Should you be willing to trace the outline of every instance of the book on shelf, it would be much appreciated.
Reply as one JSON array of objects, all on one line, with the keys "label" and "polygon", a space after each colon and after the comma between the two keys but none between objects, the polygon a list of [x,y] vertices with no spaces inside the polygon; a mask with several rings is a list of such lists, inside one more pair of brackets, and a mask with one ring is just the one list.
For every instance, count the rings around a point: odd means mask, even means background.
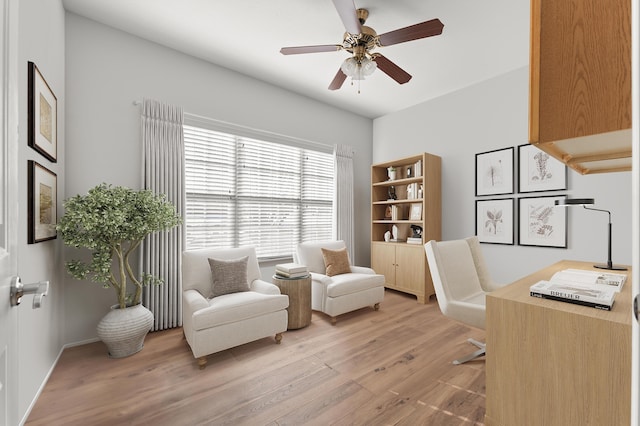
[{"label": "book on shelf", "polygon": [[290,274],[293,273],[302,273],[300,272],[308,273],[308,269],[306,265],[303,265],[295,263],[287,263],[283,264],[278,264],[275,268],[277,272],[281,272]]},{"label": "book on shelf", "polygon": [[407,243],[410,244],[422,244],[422,238],[420,237],[408,237],[407,239]]},{"label": "book on shelf", "polygon": [[391,242],[405,242],[406,240],[402,238],[392,238],[388,241]]},{"label": "book on shelf", "polygon": [[414,165],[414,175],[415,177],[419,177],[422,176],[422,160],[418,160]]},{"label": "book on shelf", "polygon": [[530,287],[530,296],[560,301],[592,307],[604,310],[611,310],[615,300],[616,290],[611,287],[605,285],[578,283],[551,279],[551,281],[542,280],[538,282]]}]

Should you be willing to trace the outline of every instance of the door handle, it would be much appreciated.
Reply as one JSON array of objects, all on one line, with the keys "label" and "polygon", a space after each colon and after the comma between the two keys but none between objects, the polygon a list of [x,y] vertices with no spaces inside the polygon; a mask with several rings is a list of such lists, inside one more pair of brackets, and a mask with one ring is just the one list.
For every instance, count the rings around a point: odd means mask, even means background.
[{"label": "door handle", "polygon": [[32,309],[41,308],[42,298],[48,294],[49,285],[49,281],[42,281],[35,283],[23,285],[21,281],[20,277],[16,276],[11,279],[10,296],[11,306],[18,306],[21,302],[21,298],[26,294],[34,294]]}]

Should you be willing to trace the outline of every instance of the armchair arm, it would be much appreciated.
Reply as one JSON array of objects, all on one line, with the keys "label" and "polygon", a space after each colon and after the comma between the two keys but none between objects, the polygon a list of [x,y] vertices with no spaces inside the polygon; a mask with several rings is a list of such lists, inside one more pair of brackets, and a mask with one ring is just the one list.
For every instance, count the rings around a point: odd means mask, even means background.
[{"label": "armchair arm", "polygon": [[352,265],[350,266],[352,274],[353,273],[357,273],[372,274],[376,274],[376,272],[371,268],[367,267],[357,266]]},{"label": "armchair arm", "polygon": [[257,280],[252,281],[250,287],[251,290],[259,293],[277,295],[281,294],[279,287],[271,283],[264,281],[260,279],[255,279]]},{"label": "armchair arm", "polygon": [[195,312],[209,306],[207,299],[198,291],[193,289],[183,291],[183,300],[184,310],[189,313],[189,316]]},{"label": "armchair arm", "polygon": [[328,284],[332,281],[331,277],[328,276],[324,274],[311,272],[310,274],[313,282],[314,281],[324,284]]}]

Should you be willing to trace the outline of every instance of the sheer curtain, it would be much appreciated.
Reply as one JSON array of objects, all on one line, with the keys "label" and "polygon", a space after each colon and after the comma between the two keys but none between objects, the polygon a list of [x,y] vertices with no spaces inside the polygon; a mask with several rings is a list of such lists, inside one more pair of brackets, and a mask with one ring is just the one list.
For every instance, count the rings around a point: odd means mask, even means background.
[{"label": "sheer curtain", "polygon": [[352,261],[354,260],[354,193],[353,184],[354,180],[353,163],[353,151],[352,147],[343,145],[334,145],[334,179],[335,185],[333,209],[333,216],[335,239],[344,240],[347,250]]},{"label": "sheer curtain", "polygon": [[[148,189],[157,194],[165,194],[167,198],[176,208],[177,213],[184,218],[185,213],[183,120],[183,108],[145,99],[142,106],[142,181],[144,189]],[[154,330],[162,330],[182,325],[181,272],[181,257],[184,245],[183,225],[166,232],[155,233],[147,237],[142,245],[140,266],[141,270],[162,279],[164,284],[145,287],[143,295],[143,303],[154,315]]]}]

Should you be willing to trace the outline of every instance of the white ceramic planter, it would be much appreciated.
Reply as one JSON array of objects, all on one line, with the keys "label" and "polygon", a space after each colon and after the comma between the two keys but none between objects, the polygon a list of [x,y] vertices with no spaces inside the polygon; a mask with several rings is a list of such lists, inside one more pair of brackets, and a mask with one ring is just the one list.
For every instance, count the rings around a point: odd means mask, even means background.
[{"label": "white ceramic planter", "polygon": [[140,304],[135,306],[120,309],[118,305],[113,305],[109,313],[104,316],[97,326],[97,333],[99,338],[106,344],[110,357],[115,358],[120,358],[129,356],[138,352],[142,349],[145,337],[152,327],[153,321],[153,313]]}]

